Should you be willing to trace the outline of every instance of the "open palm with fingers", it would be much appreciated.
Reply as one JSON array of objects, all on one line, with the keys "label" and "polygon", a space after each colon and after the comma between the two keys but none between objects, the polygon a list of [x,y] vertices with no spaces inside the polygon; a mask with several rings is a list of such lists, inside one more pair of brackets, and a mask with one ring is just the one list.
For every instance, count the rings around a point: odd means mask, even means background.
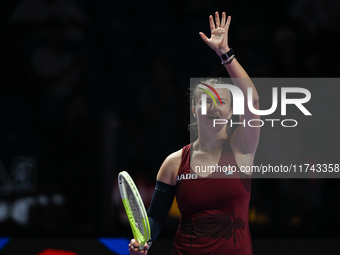
[{"label": "open palm with fingers", "polygon": [[210,27],[211,33],[211,37],[209,38],[202,32],[199,33],[203,41],[216,52],[219,56],[228,52],[230,49],[228,45],[228,33],[229,27],[231,20],[231,16],[226,17],[226,13],[224,11],[222,14],[222,19],[220,20],[218,11],[215,14],[215,22],[212,15],[209,16]]}]

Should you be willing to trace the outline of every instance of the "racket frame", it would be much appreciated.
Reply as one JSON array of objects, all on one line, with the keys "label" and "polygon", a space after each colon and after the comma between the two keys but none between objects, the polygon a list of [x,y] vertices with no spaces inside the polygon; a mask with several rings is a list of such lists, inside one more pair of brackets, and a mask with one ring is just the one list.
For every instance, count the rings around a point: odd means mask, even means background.
[{"label": "racket frame", "polygon": [[[140,250],[143,250],[146,242],[150,245],[151,243],[150,238],[151,240],[150,226],[148,218],[143,201],[137,188],[134,182],[131,177],[126,171],[123,171],[118,174],[118,184],[125,211],[127,215],[131,228],[134,237],[140,245]],[[137,207],[142,217],[142,221],[144,230],[144,233],[141,232],[136,225],[136,222],[125,190],[124,185],[127,185],[131,189],[132,193],[137,205]]]}]

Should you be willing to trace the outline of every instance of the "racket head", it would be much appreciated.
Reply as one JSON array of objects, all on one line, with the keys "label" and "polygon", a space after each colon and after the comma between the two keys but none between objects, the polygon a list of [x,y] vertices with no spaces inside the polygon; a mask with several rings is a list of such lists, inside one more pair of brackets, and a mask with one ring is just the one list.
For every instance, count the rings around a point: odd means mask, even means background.
[{"label": "racket head", "polygon": [[151,235],[150,231],[150,227],[147,214],[145,208],[145,207],[138,190],[130,175],[125,171],[121,171],[118,176],[118,183],[121,196],[123,203],[132,231],[134,237],[141,246],[144,246],[146,242],[150,240]]}]

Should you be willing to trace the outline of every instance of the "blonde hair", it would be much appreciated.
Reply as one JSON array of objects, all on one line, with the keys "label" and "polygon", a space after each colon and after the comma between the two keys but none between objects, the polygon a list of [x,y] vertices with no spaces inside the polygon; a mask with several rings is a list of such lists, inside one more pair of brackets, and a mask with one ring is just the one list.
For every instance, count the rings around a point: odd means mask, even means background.
[{"label": "blonde hair", "polygon": [[[203,78],[198,82],[190,85],[190,104],[191,102],[190,109],[190,123],[188,126],[188,128],[190,132],[194,132],[195,135],[199,135],[198,134],[197,120],[194,117],[191,110],[192,107],[195,106],[196,102],[195,93],[196,95],[197,87],[202,84],[200,83],[205,83],[210,85],[219,84],[223,84],[222,78]],[[232,132],[232,128],[230,126],[230,122],[228,122],[227,127],[227,132],[228,134]],[[232,109],[233,102],[233,99],[232,94],[230,91],[231,100],[230,105]]]}]

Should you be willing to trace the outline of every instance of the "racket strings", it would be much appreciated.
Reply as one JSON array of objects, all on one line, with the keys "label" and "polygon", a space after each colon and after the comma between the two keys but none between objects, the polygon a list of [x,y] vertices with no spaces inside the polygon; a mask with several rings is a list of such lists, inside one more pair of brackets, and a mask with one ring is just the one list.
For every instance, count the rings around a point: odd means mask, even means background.
[{"label": "racket strings", "polygon": [[130,188],[126,188],[127,196],[130,206],[131,210],[133,214],[136,227],[138,228],[142,235],[143,233],[144,235],[144,227],[142,219],[143,217],[142,213],[140,211],[137,201],[133,192]]},{"label": "racket strings", "polygon": [[140,195],[138,190],[129,174],[124,171],[119,173],[118,178],[118,182],[121,195],[126,213],[128,217],[132,230],[134,237],[141,245],[141,248],[150,238],[150,227],[147,214],[144,205],[143,201]]}]

